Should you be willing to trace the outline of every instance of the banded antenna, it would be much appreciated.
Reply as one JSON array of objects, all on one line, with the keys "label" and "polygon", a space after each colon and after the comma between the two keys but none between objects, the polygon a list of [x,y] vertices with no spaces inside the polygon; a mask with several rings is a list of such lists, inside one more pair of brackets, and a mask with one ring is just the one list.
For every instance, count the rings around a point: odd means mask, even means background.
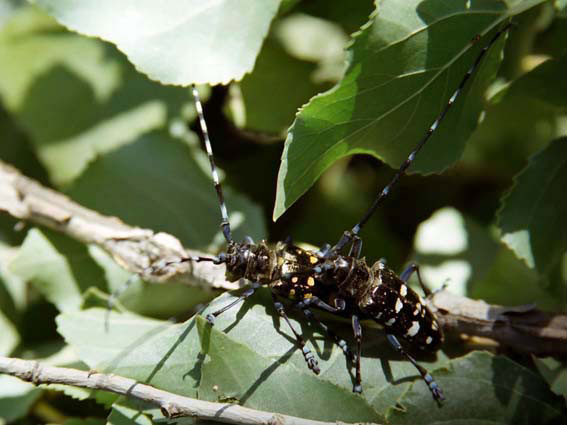
[{"label": "banded antenna", "polygon": [[220,183],[214,160],[212,148],[204,115],[202,105],[198,91],[194,83],[192,86],[192,92],[201,130],[203,137],[207,155],[209,160],[210,167],[214,185],[217,195],[220,207],[222,220],[220,226],[222,227],[224,236],[229,245],[232,245],[234,242],[232,238],[230,225],[228,217],[228,213],[223,194],[222,187]]}]

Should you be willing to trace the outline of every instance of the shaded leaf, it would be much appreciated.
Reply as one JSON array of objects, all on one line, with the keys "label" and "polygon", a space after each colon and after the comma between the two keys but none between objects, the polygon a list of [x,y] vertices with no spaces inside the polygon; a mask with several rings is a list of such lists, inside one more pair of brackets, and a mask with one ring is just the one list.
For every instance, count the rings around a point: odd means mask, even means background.
[{"label": "shaded leaf", "polygon": [[19,380],[18,378],[6,375],[0,375],[0,420],[11,421],[23,417],[28,414],[29,410],[42,393],[41,389],[36,388],[33,384]]},{"label": "shaded leaf", "polygon": [[[501,238],[518,257],[525,261],[528,266],[534,268],[542,275],[549,275],[560,263],[567,252],[567,230],[563,222],[567,214],[567,202],[564,195],[564,186],[567,179],[567,138],[562,138],[554,141],[546,148],[532,157],[526,169],[516,177],[514,186],[508,194],[503,197],[502,206],[498,214],[499,226],[502,234]],[[565,291],[565,282],[560,283],[559,291]]]},{"label": "shaded leaf", "polygon": [[[546,310],[561,309],[561,300],[545,292],[538,284],[539,279],[536,273],[515,257],[506,247],[499,243],[497,236],[471,218],[451,208],[444,208],[437,211],[427,220],[421,223],[417,230],[414,241],[415,254],[411,256],[420,266],[420,271],[425,282],[431,289],[438,289],[446,285],[449,291],[476,299],[481,299],[489,303],[504,305],[516,305],[536,303],[539,308]],[[418,292],[420,291],[416,275],[410,281]]]},{"label": "shaded leaf", "polygon": [[315,84],[310,77],[317,67],[313,64],[291,57],[276,40],[268,39],[260,52],[256,66],[253,73],[245,77],[240,84],[242,91],[242,97],[246,113],[245,128],[265,132],[280,134],[285,130],[293,120],[298,107],[307,102],[311,96],[322,90],[324,86]]},{"label": "shaded leaf", "polygon": [[[347,388],[341,388],[334,384],[325,380],[321,380],[303,365],[304,370],[298,369],[294,366],[287,364],[287,357],[292,355],[291,350],[298,351],[294,346],[275,358],[262,350],[234,340],[232,333],[226,334],[210,327],[204,318],[196,318],[204,353],[207,357],[201,369],[201,384],[199,388],[200,396],[208,398],[220,397],[222,400],[227,398],[249,407],[307,418],[327,421],[338,420],[349,422],[359,421],[368,422],[379,422],[383,419],[367,402]],[[256,341],[262,340],[264,345],[267,341],[261,330],[256,329],[253,333]],[[312,394],[324,399],[325,403],[313,404]],[[339,410],[330,406],[340,406]],[[269,352],[275,351],[271,346]]]},{"label": "shaded leaf", "polygon": [[106,423],[103,419],[95,418],[71,418],[73,419],[68,419],[64,421],[64,425],[103,425]]},{"label": "shaded leaf", "polygon": [[259,3],[253,0],[235,1],[222,0],[207,4],[197,0],[171,0],[165,5],[148,0],[139,1],[135,4],[123,3],[118,4],[111,0],[89,0],[78,2],[71,0],[37,0],[36,2],[66,26],[85,35],[96,36],[116,44],[136,67],[153,79],[166,84],[187,85],[195,83],[225,84],[232,80],[240,80],[245,72],[250,72],[272,19],[278,10],[279,0],[265,0]]},{"label": "shaded leaf", "polygon": [[[370,21],[356,35],[349,51],[349,65],[343,80],[331,90],[314,98],[299,113],[288,135],[279,172],[276,202],[273,215],[275,220],[308,189],[324,170],[339,158],[357,153],[371,154],[397,168],[421,138],[445,105],[472,63],[495,29],[505,20],[539,3],[538,0],[513,0],[495,3],[450,2],[441,7],[432,2],[418,0],[399,2],[386,0],[382,2]],[[422,172],[438,171],[445,168],[460,157],[466,141],[476,126],[482,107],[482,95],[498,64],[503,38],[490,51],[484,61],[428,144],[419,155],[412,169]],[[475,43],[477,35],[487,36]]]},{"label": "shaded leaf", "polygon": [[[220,212],[209,170],[204,171],[195,157],[194,150],[190,150],[183,143],[164,132],[157,131],[139,137],[135,142],[98,158],[68,191],[69,195],[82,205],[108,215],[118,216],[129,224],[167,232],[179,238],[184,246],[214,249],[225,242],[220,229]],[[240,241],[246,234],[256,239],[261,239],[266,235],[263,216],[260,210],[243,197],[224,189],[235,239]],[[204,155],[199,151],[196,155]]]},{"label": "shaded leaf", "polygon": [[[567,82],[563,77],[567,69],[567,55],[556,59],[550,59],[544,62],[511,84],[508,90],[523,94],[532,97],[550,105],[559,108],[567,106]],[[548,83],[553,80],[553,84]]]},{"label": "shaded leaf", "polygon": [[417,425],[438,423],[451,424],[543,424],[558,423],[563,414],[561,404],[549,391],[545,382],[538,374],[504,357],[494,356],[485,352],[474,352],[464,357],[452,360],[450,364],[451,373],[443,379],[444,374],[440,371],[440,380],[448,397],[441,408],[432,408],[431,404],[425,403],[422,393],[428,389],[415,385],[399,400],[401,408],[390,411],[388,418],[392,423]]},{"label": "shaded leaf", "polygon": [[87,165],[99,155],[128,143],[144,132],[165,126],[169,118],[180,113],[181,106],[190,100],[188,91],[184,89],[165,87],[149,81],[134,70],[122,55],[110,46],[96,40],[65,32],[48,18],[29,6],[16,14],[0,34],[0,95],[7,109],[15,116],[22,127],[29,135],[40,159],[48,171],[52,181],[59,185],[67,184],[80,175]]},{"label": "shaded leaf", "polygon": [[565,361],[562,362],[551,357],[541,358],[533,357],[535,365],[542,376],[549,385],[551,389],[555,394],[563,396],[567,400],[567,365]]},{"label": "shaded leaf", "polygon": [[124,406],[119,404],[115,404],[108,418],[107,425],[132,425],[136,424],[141,425],[151,425],[154,423],[150,417],[149,417],[140,409],[133,408],[128,406]]},{"label": "shaded leaf", "polygon": [[[146,425],[156,423],[170,423],[171,419],[164,416],[159,407],[131,398],[122,397],[112,406],[112,411],[108,419],[108,424],[119,425],[135,425],[133,424]],[[175,425],[193,425],[197,420],[190,417],[180,417],[175,419]],[[204,422],[206,425],[206,421],[199,420],[199,423]]]},{"label": "shaded leaf", "polygon": [[421,273],[427,285],[433,289],[440,289],[445,283],[451,292],[466,296],[471,287],[471,283],[481,279],[491,267],[498,249],[497,241],[479,224],[452,208],[444,208],[435,212],[430,218],[419,225],[414,239],[415,259],[421,267]]}]

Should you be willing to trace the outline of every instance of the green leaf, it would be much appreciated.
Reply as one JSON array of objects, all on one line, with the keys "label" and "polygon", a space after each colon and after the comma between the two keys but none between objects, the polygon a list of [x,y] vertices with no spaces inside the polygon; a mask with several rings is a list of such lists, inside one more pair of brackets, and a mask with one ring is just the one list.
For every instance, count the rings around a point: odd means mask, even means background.
[{"label": "green leaf", "polygon": [[13,323],[8,320],[4,314],[0,310],[0,356],[7,356],[11,354],[14,349],[18,344],[20,340],[19,334],[16,328]]},{"label": "green leaf", "polygon": [[[336,420],[351,422],[359,421],[370,422],[380,422],[384,419],[367,402],[347,388],[342,388],[324,378],[328,371],[324,370],[320,379],[309,371],[305,364],[289,364],[288,358],[298,351],[293,345],[286,350],[277,353],[270,341],[270,350],[263,350],[245,343],[235,341],[232,331],[226,334],[210,326],[206,320],[198,316],[197,323],[204,353],[207,357],[201,369],[201,383],[199,389],[200,396],[208,398],[232,399],[241,404],[254,408],[313,419],[329,421]],[[261,345],[266,345],[266,335],[257,325],[253,333],[255,339],[264,341]],[[316,394],[326,403],[313,404],[312,394]],[[284,338],[280,336],[283,343]]]},{"label": "green leaf", "polygon": [[[241,83],[242,95],[246,113],[245,125],[247,129],[279,134],[286,130],[295,115],[297,108],[308,101],[310,97],[323,89],[322,85],[318,85],[311,81],[311,74],[315,72],[316,66],[311,63],[299,60],[290,56],[276,40],[268,39],[262,48],[254,72],[243,79]],[[270,92],[270,96],[265,95]]]},{"label": "green leaf", "polygon": [[169,0],[166,5],[149,0],[137,1],[135,5],[128,3],[117,3],[111,0],[85,0],[78,2],[71,0],[36,0],[37,4],[44,8],[61,23],[73,30],[89,36],[96,36],[116,44],[136,67],[153,79],[166,84],[187,85],[195,83],[225,84],[232,80],[240,80],[245,72],[250,72],[272,19],[278,10],[279,0],[266,0],[259,2],[252,0],[235,1],[225,0],[207,3],[197,0]]},{"label": "green leaf", "polygon": [[[234,307],[218,317],[214,328],[210,328],[199,316],[177,326],[166,322],[151,321],[129,314],[111,314],[107,332],[104,325],[104,310],[100,309],[65,313],[58,317],[59,331],[90,367],[99,371],[124,375],[178,394],[212,400],[233,400],[250,407],[318,419],[381,422],[386,409],[394,405],[398,397],[415,381],[415,385],[425,385],[419,378],[414,367],[397,356],[380,333],[372,329],[365,330],[366,341],[362,363],[364,394],[360,396],[352,393],[353,382],[342,351],[321,336],[317,329],[291,318],[294,327],[304,332],[310,348],[319,360],[322,372],[318,377],[307,369],[302,354],[297,348],[285,323],[277,319],[269,291],[260,290],[239,309]],[[225,294],[213,302],[202,314],[225,305],[235,299],[234,295]],[[334,402],[315,407],[309,394],[314,393]],[[447,362],[440,352],[435,363],[421,361],[430,371]],[[333,328],[348,336],[351,331],[347,324]],[[423,395],[427,402],[433,403],[430,393]]]},{"label": "green leaf", "polygon": [[[564,108],[567,104],[567,82],[563,77],[567,69],[567,55],[556,59],[550,59],[544,62],[511,84],[508,90],[526,95],[534,98],[542,102],[558,108]],[[553,80],[553,84],[549,83]]]},{"label": "green leaf", "polygon": [[105,425],[105,420],[97,418],[71,418],[73,419],[68,419],[64,421],[64,425]]},{"label": "green leaf", "polygon": [[[527,167],[516,177],[514,186],[508,194],[503,197],[502,206],[498,214],[498,218],[502,241],[520,258],[525,261],[528,266],[535,269],[543,276],[550,274],[564,259],[567,249],[567,230],[564,224],[564,219],[567,215],[567,202],[564,195],[564,187],[567,180],[567,138],[562,138],[551,142],[549,146],[532,157]],[[565,281],[559,289],[565,291]]]},{"label": "green leaf", "polygon": [[143,133],[153,129],[164,127],[170,118],[179,114],[181,106],[190,100],[188,90],[178,88],[164,87],[147,79],[135,71],[122,54],[100,41],[65,32],[37,11],[29,7],[16,14],[0,34],[0,95],[6,107],[16,118],[22,128],[28,133],[41,161],[47,169],[53,182],[59,185],[66,185],[80,175],[87,165],[98,156],[130,142]]},{"label": "green leaf", "polygon": [[[203,153],[199,150],[191,149],[165,132],[153,132],[142,136],[132,143],[98,158],[67,192],[76,201],[85,207],[95,209],[104,214],[117,216],[131,225],[136,225],[158,231],[164,231],[174,235],[187,247],[213,249],[224,243],[220,227],[220,211],[207,164],[200,166]],[[240,241],[246,234],[256,239],[262,239],[266,234],[263,216],[260,210],[243,197],[235,194],[230,189],[224,188],[235,239]]]},{"label": "green leaf", "polygon": [[31,281],[36,288],[40,292],[61,311],[73,310],[79,308],[84,290],[90,287],[104,288],[104,276],[101,270],[93,261],[84,245],[52,231],[46,230],[31,229],[28,234],[20,250],[19,255],[10,263],[10,270],[24,280]]},{"label": "green leaf", "polygon": [[[507,359],[479,352],[448,361],[441,352],[435,362],[419,360],[435,377],[448,399],[441,409],[437,408],[428,390],[413,365],[397,356],[379,331],[365,327],[363,333],[365,341],[362,360],[363,394],[352,394],[352,378],[341,350],[319,334],[319,330],[291,317],[291,324],[305,336],[308,346],[318,359],[321,373],[317,376],[309,371],[286,323],[279,319],[273,308],[269,290],[259,290],[239,308],[230,309],[218,317],[213,328],[202,318],[205,314],[226,305],[235,299],[234,295],[225,294],[218,298],[199,316],[181,324],[153,321],[129,314],[112,313],[106,331],[104,323],[104,310],[96,309],[61,314],[58,318],[59,331],[90,367],[99,371],[123,375],[177,394],[217,401],[231,401],[248,407],[321,420],[386,422],[385,414],[395,423],[423,423],[468,417],[499,423],[513,423],[515,410],[521,411],[525,418],[540,417],[547,420],[559,417],[558,401],[540,376]],[[351,334],[350,325],[329,323],[341,336]],[[313,404],[313,394],[327,401],[322,404]]]},{"label": "green leaf", "polygon": [[[112,407],[112,411],[108,419],[107,425],[147,425],[157,423],[170,423],[170,419],[166,418],[158,406],[125,397],[121,397]],[[194,425],[196,420],[190,417],[181,417],[175,419],[175,424],[180,425]]]},{"label": "green leaf", "polygon": [[551,357],[543,358],[538,358],[534,356],[533,359],[537,368],[554,393],[563,396],[567,400],[567,365],[565,361],[562,362]]},{"label": "green leaf", "polygon": [[451,292],[466,296],[472,283],[482,278],[491,267],[499,247],[497,242],[479,223],[461,214],[453,208],[444,208],[435,212],[430,218],[419,225],[414,238],[415,260],[421,266],[420,270],[424,280],[431,289],[440,289],[445,283]]},{"label": "green leaf", "polygon": [[0,242],[0,309],[12,322],[17,322],[21,313],[26,307],[28,303],[27,288],[23,280],[8,269],[11,262],[18,254],[19,248],[10,246]]},{"label": "green leaf", "polygon": [[537,373],[525,368],[505,357],[494,356],[485,352],[475,352],[450,362],[450,371],[444,379],[440,376],[447,399],[440,409],[424,402],[423,393],[429,390],[415,384],[399,401],[400,407],[392,409],[388,417],[390,422],[398,424],[445,424],[449,425],[474,424],[534,424],[557,423],[563,414],[561,404],[549,391],[545,382]]},{"label": "green leaf", "polygon": [[565,16],[567,15],[567,0],[555,0],[553,3],[559,15],[564,17]]},{"label": "green leaf", "polygon": [[[496,235],[471,218],[451,208],[444,208],[437,211],[427,220],[420,224],[415,235],[414,244],[415,253],[411,258],[420,265],[420,271],[425,283],[432,289],[439,289],[446,284],[449,291],[476,299],[481,299],[491,304],[515,305],[536,303],[539,308],[546,310],[557,310],[562,308],[562,300],[552,296],[539,286],[537,274],[511,253],[505,246],[500,243]],[[410,281],[415,289],[420,291],[415,274]]]},{"label": "green leaf", "polygon": [[0,421],[4,420],[8,422],[25,416],[38,398],[42,394],[42,390],[27,382],[22,381],[14,377],[6,375],[0,375]]},{"label": "green leaf", "polygon": [[[169,282],[165,284],[146,283],[139,278],[133,280],[133,275],[119,266],[110,255],[98,247],[90,245],[89,254],[104,271],[108,288],[108,293],[120,293],[118,302],[130,311],[140,314],[164,319],[185,314],[198,305],[209,301],[213,296],[213,292],[190,286],[185,283]],[[88,296],[97,294],[90,294],[84,298],[84,305],[107,306],[108,296],[104,294],[102,299],[93,299]],[[128,279],[132,280],[127,289],[123,290]]]},{"label": "green leaf", "polygon": [[151,425],[154,423],[152,419],[142,412],[140,408],[133,408],[128,406],[124,406],[119,404],[115,404],[108,418],[107,425]]},{"label": "green leaf", "polygon": [[[343,80],[331,90],[314,98],[300,112],[290,130],[285,146],[278,178],[278,186],[273,216],[275,220],[305,192],[328,167],[339,158],[357,153],[368,153],[395,167],[399,167],[439,114],[483,47],[498,27],[509,18],[541,2],[537,0],[511,0],[504,2],[447,2],[440,4],[419,0],[401,2],[390,0],[380,2],[376,13],[354,38],[350,53],[349,65]],[[495,73],[504,41],[504,36],[488,53],[481,66],[463,90],[443,122],[418,157],[413,170],[428,173],[444,169],[460,157],[467,139],[475,128],[483,106],[482,102],[485,89]],[[483,36],[479,42],[471,42],[479,35]]]},{"label": "green leaf", "polygon": [[105,309],[96,308],[87,310],[63,313],[57,317],[58,331],[75,350],[82,361],[92,369],[105,373],[112,373],[138,380],[144,383],[182,395],[196,397],[197,381],[200,375],[200,364],[197,360],[200,351],[193,322],[175,325],[170,322],[149,319],[129,313],[111,313],[107,322]]}]

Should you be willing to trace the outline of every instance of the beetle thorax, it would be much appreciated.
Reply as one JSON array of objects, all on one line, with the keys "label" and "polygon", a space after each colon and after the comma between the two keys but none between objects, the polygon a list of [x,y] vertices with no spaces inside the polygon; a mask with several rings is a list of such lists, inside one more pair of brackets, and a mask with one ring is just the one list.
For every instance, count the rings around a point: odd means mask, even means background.
[{"label": "beetle thorax", "polygon": [[253,282],[258,282],[264,284],[271,282],[273,279],[275,264],[274,254],[264,242],[258,244],[236,243],[229,246],[227,252],[224,256],[224,261],[226,265],[226,279],[233,282],[243,278]]}]

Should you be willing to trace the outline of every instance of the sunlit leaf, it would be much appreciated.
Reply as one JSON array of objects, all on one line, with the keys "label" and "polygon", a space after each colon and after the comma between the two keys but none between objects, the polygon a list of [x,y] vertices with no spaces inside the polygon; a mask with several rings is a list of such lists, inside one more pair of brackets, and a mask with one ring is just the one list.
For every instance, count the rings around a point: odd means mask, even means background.
[{"label": "sunlit leaf", "polygon": [[32,8],[27,8],[14,15],[0,34],[0,96],[6,107],[14,116],[30,137],[41,161],[47,169],[53,182],[60,185],[68,184],[74,179],[98,156],[130,142],[144,132],[165,126],[171,116],[179,115],[182,104],[190,101],[189,93],[185,89],[166,87],[151,82],[135,71],[121,53],[98,40],[82,37],[65,31],[51,20]]},{"label": "sunlit leaf", "polygon": [[245,72],[250,72],[272,19],[278,10],[279,0],[264,0],[260,2],[253,0],[204,2],[197,0],[171,0],[164,4],[150,0],[138,1],[134,4],[126,2],[117,3],[111,0],[84,0],[79,2],[71,0],[36,0],[36,2],[68,28],[86,35],[95,36],[114,43],[124,52],[135,66],[151,78],[166,84],[185,85],[196,83],[225,84],[232,80],[240,80]]},{"label": "sunlit leaf", "polygon": [[[339,158],[357,153],[371,154],[397,168],[423,136],[441,111],[473,62],[492,35],[509,18],[539,3],[538,0],[511,0],[504,2],[449,2],[442,8],[428,1],[415,0],[402,2],[385,0],[380,2],[376,12],[356,36],[349,50],[349,66],[343,79],[331,90],[315,97],[301,110],[289,132],[285,146],[279,173],[277,195],[273,216],[275,220],[310,187],[323,171]],[[431,140],[418,157],[412,171],[429,172],[442,170],[460,157],[467,139],[476,126],[483,104],[483,94],[498,65],[503,38],[491,50],[471,81],[467,84]]]},{"label": "sunlit leaf", "polygon": [[10,270],[26,281],[31,281],[40,292],[61,311],[77,309],[80,305],[82,292],[87,288],[92,286],[104,288],[104,278],[102,272],[91,259],[85,246],[54,232],[31,229],[20,250],[19,255],[10,263]]},{"label": "sunlit leaf", "polygon": [[5,356],[10,355],[14,349],[19,343],[20,339],[18,332],[13,323],[12,324],[0,310],[0,355]]}]

